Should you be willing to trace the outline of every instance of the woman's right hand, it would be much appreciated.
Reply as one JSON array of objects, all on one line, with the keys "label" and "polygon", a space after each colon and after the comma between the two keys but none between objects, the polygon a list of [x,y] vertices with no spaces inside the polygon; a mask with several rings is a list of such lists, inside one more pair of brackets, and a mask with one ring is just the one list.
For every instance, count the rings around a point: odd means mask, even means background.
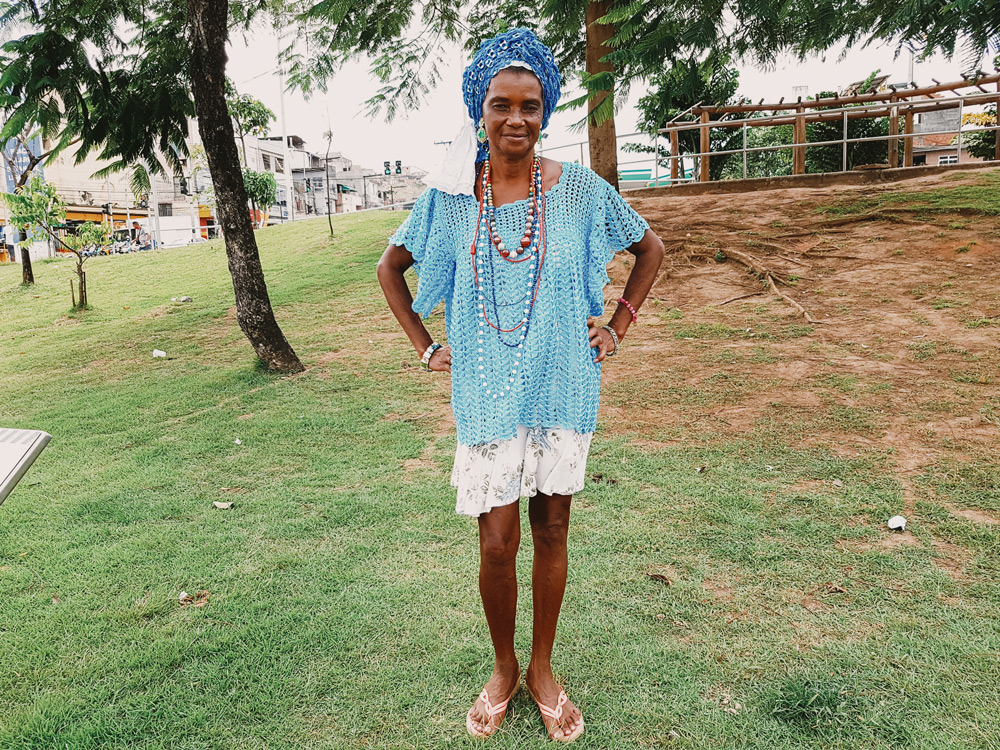
[{"label": "woman's right hand", "polygon": [[450,346],[445,346],[435,351],[428,362],[428,366],[431,371],[446,372],[451,372],[451,351]]}]

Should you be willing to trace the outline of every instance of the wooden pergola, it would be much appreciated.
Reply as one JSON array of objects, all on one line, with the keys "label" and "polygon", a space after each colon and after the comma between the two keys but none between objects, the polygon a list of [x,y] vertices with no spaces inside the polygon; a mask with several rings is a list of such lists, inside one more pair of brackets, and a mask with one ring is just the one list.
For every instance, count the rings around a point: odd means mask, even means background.
[{"label": "wooden pergola", "polygon": [[[950,83],[941,83],[935,80],[932,86],[905,88],[890,86],[889,90],[859,95],[826,97],[822,99],[785,102],[784,98],[773,104],[764,103],[721,106],[694,106],[688,111],[700,120],[696,123],[672,123],[660,130],[659,134],[669,134],[671,182],[678,180],[679,131],[698,129],[700,134],[700,181],[709,181],[710,129],[715,128],[766,127],[789,124],[793,126],[793,174],[805,174],[806,150],[808,146],[843,144],[846,151],[846,124],[848,120],[877,117],[889,117],[888,156],[888,167],[899,167],[898,140],[904,139],[903,167],[913,166],[913,141],[920,133],[914,134],[915,116],[922,113],[996,103],[1000,114],[1000,69],[992,74],[983,73]],[[843,120],[845,127],[845,140],[809,144],[806,139],[806,124]],[[733,119],[711,119],[711,115],[745,115],[770,111],[771,116]],[[1000,122],[995,126],[980,130],[993,130],[995,137],[994,159],[1000,160]],[[977,88],[976,92],[943,98],[932,98],[936,93],[957,92]],[[986,86],[995,86],[996,92],[987,90]],[[900,135],[900,119],[903,127]]]}]

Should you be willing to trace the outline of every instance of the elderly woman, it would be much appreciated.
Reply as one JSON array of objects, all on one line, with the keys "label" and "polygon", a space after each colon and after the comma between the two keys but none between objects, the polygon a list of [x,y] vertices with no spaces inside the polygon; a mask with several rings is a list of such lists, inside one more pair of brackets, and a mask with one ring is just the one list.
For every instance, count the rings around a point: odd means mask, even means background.
[{"label": "elderly woman", "polygon": [[[581,165],[539,158],[534,148],[560,96],[560,77],[550,50],[528,29],[515,29],[484,42],[463,75],[463,91],[470,118],[451,147],[443,169],[392,238],[378,266],[378,277],[389,305],[426,368],[451,373],[453,409],[459,441],[451,483],[458,490],[456,512],[479,518],[480,556],[479,588],[495,654],[494,672],[466,716],[467,731],[482,738],[495,732],[522,678],[513,642],[517,593],[515,559],[520,540],[519,497],[529,497],[528,515],[534,548],[532,650],[524,681],[540,710],[549,738],[566,742],[583,732],[583,716],[554,679],[551,666],[552,649],[567,576],[567,537],[572,495],[584,488],[587,456],[597,417],[602,361],[616,354],[654,280],[663,256],[663,244],[609,184]],[[594,321],[605,309],[606,266],[617,250],[629,250],[637,259],[612,318],[603,326]],[[421,321],[444,299],[449,347],[433,341]],[[419,277],[416,298],[411,297],[403,272],[415,263]]]}]

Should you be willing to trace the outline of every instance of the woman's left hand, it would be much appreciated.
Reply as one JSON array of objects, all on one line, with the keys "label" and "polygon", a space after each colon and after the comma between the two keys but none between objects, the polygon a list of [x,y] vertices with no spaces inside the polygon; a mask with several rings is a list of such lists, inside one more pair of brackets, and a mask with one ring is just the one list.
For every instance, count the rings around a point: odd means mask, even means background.
[{"label": "woman's left hand", "polygon": [[587,322],[589,333],[590,347],[598,349],[598,353],[593,362],[602,362],[609,354],[613,353],[615,349],[615,345],[610,333],[602,328],[598,327],[594,318],[589,318]]}]

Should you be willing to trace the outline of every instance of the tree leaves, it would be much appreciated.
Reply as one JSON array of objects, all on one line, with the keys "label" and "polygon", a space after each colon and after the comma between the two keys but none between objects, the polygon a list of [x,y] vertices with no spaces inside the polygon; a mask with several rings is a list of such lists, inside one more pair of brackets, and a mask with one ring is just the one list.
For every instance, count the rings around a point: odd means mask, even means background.
[{"label": "tree leaves", "polygon": [[275,176],[272,172],[257,171],[244,167],[243,172],[244,183],[248,197],[256,206],[265,211],[275,203],[277,192],[277,184]]},{"label": "tree leaves", "polygon": [[92,153],[121,167],[145,162],[153,172],[164,172],[160,154],[172,171],[180,171],[180,161],[186,152],[187,123],[195,114],[188,84],[189,50],[185,40],[183,8],[163,1],[146,4],[113,2],[109,0],[82,0],[71,5],[50,4],[39,10],[29,1],[3,3],[3,17],[13,22],[34,20],[31,32],[5,44],[0,55],[0,108],[10,113],[0,135],[4,140],[33,123],[39,125],[46,139],[57,141],[50,158],[77,142],[76,163],[81,163]]}]

